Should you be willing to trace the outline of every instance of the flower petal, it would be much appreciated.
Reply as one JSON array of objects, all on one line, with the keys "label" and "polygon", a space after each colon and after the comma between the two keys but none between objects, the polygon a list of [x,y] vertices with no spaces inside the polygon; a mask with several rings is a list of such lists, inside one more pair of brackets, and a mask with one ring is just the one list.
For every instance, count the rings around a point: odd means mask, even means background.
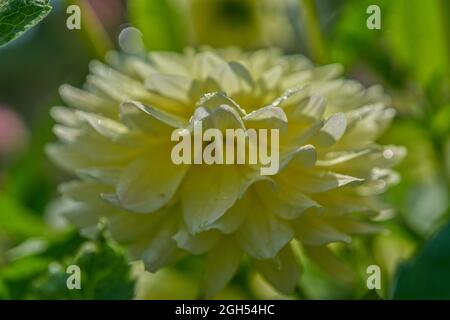
[{"label": "flower petal", "polygon": [[210,73],[210,77],[219,83],[227,95],[232,96],[244,92],[249,92],[253,86],[253,80],[250,74],[245,67],[240,64],[236,62],[231,62],[227,63],[223,63],[215,67]]},{"label": "flower petal", "polygon": [[181,228],[172,238],[177,242],[177,246],[188,251],[193,254],[198,255],[203,254],[211,249],[216,243],[220,237],[220,233],[215,230],[202,232],[195,235],[191,235],[187,229]]},{"label": "flower petal", "polygon": [[241,261],[242,253],[230,238],[226,240],[222,240],[208,255],[206,269],[206,298],[211,298],[221,290],[232,278],[236,272]]},{"label": "flower petal", "polygon": [[267,211],[261,204],[257,202],[259,200],[253,198],[252,203],[251,211],[247,213],[246,218],[236,234],[236,238],[242,249],[256,259],[273,259],[279,251],[283,247],[293,238],[294,234],[292,230],[287,224],[283,222],[273,214]]},{"label": "flower petal", "polygon": [[59,89],[59,93],[66,104],[74,108],[75,108],[92,112],[97,112],[108,115],[113,116],[118,109],[118,105],[112,100],[101,97],[93,93],[73,87],[69,85],[62,85]]},{"label": "flower petal", "polygon": [[313,208],[321,209],[321,206],[314,200],[302,193],[286,188],[282,185],[276,185],[274,186],[268,183],[261,183],[255,186],[261,200],[261,201],[268,210],[282,218],[287,219],[295,219],[302,215],[307,210]]},{"label": "flower petal", "polygon": [[177,100],[181,102],[188,103],[189,101],[189,92],[193,84],[193,80],[189,78],[181,76],[175,75],[157,74],[153,74],[145,81],[145,86],[148,90],[157,92],[161,95]]},{"label": "flower petal", "polygon": [[236,231],[239,227],[245,218],[248,211],[251,210],[251,204],[248,198],[244,196],[236,201],[236,203],[221,216],[221,217],[211,224],[211,229],[217,229],[226,234],[230,234]]},{"label": "flower petal", "polygon": [[164,215],[165,212],[161,211],[150,215],[143,215],[126,212],[121,212],[111,216],[107,222],[107,227],[113,239],[123,244],[129,244],[146,235],[156,232],[165,216]]},{"label": "flower petal", "polygon": [[323,171],[315,169],[312,170],[307,168],[305,169],[298,165],[294,162],[290,162],[288,166],[285,167],[275,179],[283,188],[290,189],[296,192],[311,194],[320,193],[350,185],[356,185],[361,184],[365,180],[356,177],[344,175],[328,171]]},{"label": "flower petal", "polygon": [[220,56],[212,52],[206,51],[205,52],[201,52],[195,56],[193,63],[193,72],[196,77],[204,81],[211,73],[213,69],[226,62]]},{"label": "flower petal", "polygon": [[189,171],[182,186],[181,198],[185,221],[189,231],[193,234],[206,230],[211,229],[213,223],[219,219],[241,196],[253,181],[244,175],[242,171],[238,168],[234,166],[224,165],[193,165]]},{"label": "flower petal", "polygon": [[[146,112],[139,106],[132,102],[123,102],[120,107],[120,118],[125,125],[132,130],[138,130],[145,133],[155,137],[169,136],[174,129],[174,127],[161,120],[153,115]],[[174,124],[176,122],[168,121],[169,123]]]},{"label": "flower petal", "polygon": [[113,140],[117,140],[120,136],[125,134],[129,131],[123,124],[114,120],[92,113],[81,111],[77,111],[76,113],[79,119],[84,121],[88,123],[93,129],[101,135],[105,137]]},{"label": "flower petal", "polygon": [[130,251],[132,255],[143,260],[146,270],[151,272],[155,272],[163,266],[171,262],[180,256],[181,254],[175,242],[172,238],[176,232],[178,224],[178,220],[171,216],[165,218],[153,234],[147,235],[130,245]]},{"label": "flower petal", "polygon": [[186,120],[178,116],[151,106],[145,105],[139,102],[135,101],[127,101],[122,104],[124,104],[124,108],[135,107],[139,109],[158,120],[173,128],[184,128],[188,123]]},{"label": "flower petal", "polygon": [[321,269],[327,273],[332,277],[337,280],[345,284],[352,284],[354,280],[355,274],[350,267],[344,262],[339,259],[332,253],[330,249],[325,246],[310,246],[306,245],[304,247],[308,257],[312,259]]},{"label": "flower petal", "polygon": [[212,110],[217,107],[222,105],[226,105],[236,110],[240,116],[246,115],[246,111],[240,107],[237,103],[223,92],[211,92],[203,95],[199,100],[196,105],[196,107],[204,107]]},{"label": "flower petal", "polygon": [[221,105],[211,110],[203,107],[198,107],[195,111],[191,119],[189,128],[192,130],[194,126],[200,122],[202,123],[202,130],[204,131],[211,128],[220,130],[224,131],[227,129],[233,129],[244,128],[244,124],[242,120],[236,110],[231,107],[227,105]]},{"label": "flower petal", "polygon": [[323,245],[334,242],[338,242],[351,243],[351,237],[337,229],[330,224],[326,222],[326,220],[322,219],[315,213],[306,213],[297,220],[295,222],[295,227],[296,237],[300,239],[302,243],[309,245]]},{"label": "flower petal", "polygon": [[342,113],[337,113],[330,117],[316,135],[315,135],[310,143],[314,145],[317,145],[321,147],[328,147],[334,144],[344,135],[346,128],[346,116]]},{"label": "flower petal", "polygon": [[58,188],[59,192],[65,196],[75,201],[86,202],[92,204],[104,204],[104,202],[100,196],[101,193],[110,192],[114,189],[110,186],[95,182],[89,181],[83,181],[76,180],[68,182],[61,184]]},{"label": "flower petal", "polygon": [[316,150],[313,145],[306,145],[301,147],[299,147],[289,152],[281,154],[280,167],[281,169],[290,163],[296,165],[300,166],[304,168],[309,168],[313,167],[316,163],[317,159],[317,155]]},{"label": "flower petal", "polygon": [[300,269],[295,257],[289,244],[282,249],[274,259],[262,260],[255,260],[254,264],[256,268],[264,277],[273,286],[282,293],[287,294],[292,294],[298,282],[300,274]]},{"label": "flower petal", "polygon": [[278,129],[282,131],[282,132],[287,130],[288,120],[285,113],[281,108],[271,106],[267,106],[256,110],[250,113],[243,117],[243,119],[247,128],[262,129]]},{"label": "flower petal", "polygon": [[122,169],[121,167],[92,167],[90,168],[79,169],[75,172],[78,176],[84,179],[96,181],[109,185],[114,186],[118,183]]}]

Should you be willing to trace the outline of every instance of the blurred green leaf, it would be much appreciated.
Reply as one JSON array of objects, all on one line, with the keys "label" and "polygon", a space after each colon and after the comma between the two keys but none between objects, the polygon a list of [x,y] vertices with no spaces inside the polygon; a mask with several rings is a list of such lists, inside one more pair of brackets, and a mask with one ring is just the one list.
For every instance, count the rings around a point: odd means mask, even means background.
[{"label": "blurred green leaf", "polygon": [[129,2],[129,14],[131,23],[143,33],[143,39],[147,49],[156,50],[174,50],[178,51],[182,49],[184,45],[184,33],[181,24],[181,18],[171,2],[167,0],[134,0]]},{"label": "blurred green leaf", "polygon": [[30,288],[32,281],[46,271],[50,262],[48,258],[37,256],[31,256],[13,262],[0,269],[0,281],[4,287],[3,291],[5,295],[3,298],[0,294],[0,299],[21,299],[25,298]]},{"label": "blurred green leaf", "polygon": [[1,220],[0,228],[5,234],[19,241],[32,236],[36,236],[44,234],[47,229],[47,227],[44,222],[35,215],[28,209],[24,207],[8,194],[0,192],[0,222]]},{"label": "blurred green leaf", "polygon": [[[34,254],[21,257],[0,268],[0,299],[131,299],[134,295],[134,280],[131,275],[131,268],[123,251],[103,238],[94,242],[86,242],[76,233],[71,231],[55,237],[48,241],[47,248]],[[66,268],[70,265],[78,265],[81,271],[81,290],[68,290],[66,282],[70,274],[66,273]]]},{"label": "blurred green leaf", "polygon": [[5,44],[13,40],[38,23],[45,18],[52,8],[49,4],[47,0],[3,0],[0,4],[0,46]]},{"label": "blurred green leaf", "polygon": [[[29,298],[33,291],[34,281],[41,278],[49,273],[51,263],[55,261],[62,261],[69,256],[73,256],[73,254],[83,241],[77,232],[71,231],[59,234],[50,233],[48,229],[41,236],[45,234],[46,238],[35,238],[42,243],[41,248],[28,248],[32,250],[23,250],[25,246],[34,240],[27,240],[18,246],[6,252],[5,257],[9,262],[5,265],[0,267],[0,299],[25,299]],[[35,298],[42,298],[39,296],[32,296]]]},{"label": "blurred green leaf", "polygon": [[393,299],[450,299],[450,223],[439,232],[425,244],[423,249],[416,258],[400,266],[396,278],[395,284],[393,290]]},{"label": "blurred green leaf", "polygon": [[[133,298],[134,292],[134,281],[131,276],[130,271],[130,266],[124,254],[121,250],[105,240],[102,239],[96,242],[88,242],[83,245],[75,259],[68,259],[64,265],[59,265],[59,270],[54,271],[55,265],[50,269],[48,273],[37,279],[33,284],[32,297],[36,299],[98,299],[102,300],[129,299]],[[68,290],[66,283],[69,274],[65,273],[67,265],[78,265],[81,271],[81,290]]]},{"label": "blurred green leaf", "polygon": [[448,191],[446,183],[442,177],[438,177],[432,181],[410,187],[409,194],[407,199],[405,217],[409,225],[417,232],[423,235],[428,235],[435,231],[437,224],[445,214],[449,204]]},{"label": "blurred green leaf", "polygon": [[[390,10],[391,2],[386,0],[361,0],[359,1],[346,1],[338,12],[339,18],[333,27],[330,35],[329,44],[330,53],[332,61],[343,64],[347,70],[359,69],[363,66],[368,66],[373,73],[384,78],[386,82],[396,87],[401,87],[405,76],[404,72],[394,64],[388,51],[385,45],[385,26],[384,14]],[[369,5],[376,5],[380,7],[381,11],[381,30],[371,30],[366,27],[366,22],[369,16],[366,11]],[[366,73],[363,77],[367,77]]]}]

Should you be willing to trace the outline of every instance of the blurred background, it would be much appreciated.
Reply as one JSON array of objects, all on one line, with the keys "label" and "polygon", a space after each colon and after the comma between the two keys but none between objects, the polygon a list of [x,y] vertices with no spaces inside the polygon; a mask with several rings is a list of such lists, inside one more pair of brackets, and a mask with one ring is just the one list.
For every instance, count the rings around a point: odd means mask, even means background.
[{"label": "blurred background", "polygon": [[[103,60],[108,50],[119,49],[127,51],[140,50],[133,38],[140,37],[148,50],[181,50],[187,46],[236,46],[248,49],[278,47],[288,54],[303,54],[317,64],[342,63],[346,77],[356,79],[366,85],[381,84],[392,98],[392,106],[398,110],[392,126],[381,139],[381,143],[404,145],[408,150],[407,158],[397,167],[403,180],[384,195],[393,208],[393,216],[381,222],[386,232],[354,241],[349,247],[335,247],[340,256],[359,276],[359,282],[350,285],[325,272],[304,257],[304,270],[295,296],[282,296],[273,289],[244,262],[236,278],[216,298],[287,299],[399,299],[403,298],[450,299],[450,228],[449,222],[450,165],[450,0],[346,0],[93,0],[65,1],[49,1],[53,9],[43,21],[16,40],[0,48],[0,299],[194,299],[200,296],[201,275],[196,266],[201,258],[188,258],[153,275],[145,272],[140,264],[129,265],[122,249],[105,237],[95,242],[87,242],[63,220],[51,213],[57,194],[56,185],[69,178],[54,166],[45,155],[45,145],[55,140],[51,130],[53,123],[49,115],[50,107],[61,104],[57,88],[65,82],[80,87],[88,71],[88,63],[93,59]],[[87,271],[88,279],[83,279],[83,290],[67,291],[65,267],[74,262]],[[380,265],[382,272],[382,290],[368,291],[366,287],[366,267],[371,264]],[[81,7],[81,30],[68,30],[66,7],[75,3]],[[369,30],[366,25],[368,5],[378,5],[381,10],[381,29]]]}]

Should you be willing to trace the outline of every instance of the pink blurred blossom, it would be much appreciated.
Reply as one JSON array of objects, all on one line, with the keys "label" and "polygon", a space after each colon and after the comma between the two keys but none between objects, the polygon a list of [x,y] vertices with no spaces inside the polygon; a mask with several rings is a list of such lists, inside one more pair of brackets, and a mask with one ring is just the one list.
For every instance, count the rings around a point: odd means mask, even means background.
[{"label": "pink blurred blossom", "polygon": [[98,17],[106,29],[110,32],[114,32],[117,27],[122,23],[124,19],[123,14],[124,16],[124,9],[123,4],[121,0],[89,0],[89,2]]}]

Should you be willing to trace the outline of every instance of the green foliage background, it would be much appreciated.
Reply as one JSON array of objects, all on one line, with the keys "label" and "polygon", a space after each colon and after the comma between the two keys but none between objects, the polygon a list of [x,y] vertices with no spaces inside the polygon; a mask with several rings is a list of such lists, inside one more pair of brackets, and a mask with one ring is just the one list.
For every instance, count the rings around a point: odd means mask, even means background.
[{"label": "green foliage background", "polygon": [[[345,68],[346,76],[357,79],[366,85],[381,83],[390,95],[398,114],[391,128],[381,139],[383,143],[405,145],[408,149],[408,157],[397,167],[403,180],[384,195],[397,214],[382,224],[388,232],[362,239],[357,239],[348,247],[335,247],[345,265],[327,272],[304,257],[304,271],[299,281],[296,296],[283,297],[251,271],[247,262],[243,263],[237,276],[217,298],[384,299],[450,299],[450,29],[449,24],[450,2],[445,0],[354,0],[285,0],[276,2],[286,5],[286,22],[289,28],[280,28],[276,37],[258,41],[264,34],[261,27],[270,17],[256,12],[256,2],[251,0],[188,0],[122,0],[108,1],[109,8],[99,1],[54,1],[0,0],[0,66],[0,104],[13,109],[24,121],[29,134],[25,147],[13,153],[0,153],[0,299],[112,299],[149,298],[196,298],[201,296],[201,273],[197,268],[202,257],[189,258],[155,275],[146,274],[135,264],[130,265],[123,250],[109,240],[107,234],[94,242],[89,242],[68,226],[62,226],[51,214],[57,184],[68,178],[51,164],[44,154],[44,145],[54,140],[51,130],[53,124],[48,114],[49,106],[60,104],[57,87],[64,82],[82,86],[89,60],[103,57],[109,48],[118,46],[115,40],[125,23],[142,30],[143,41],[149,50],[180,50],[186,45],[197,46],[206,44],[241,45],[248,42],[249,49],[267,46],[279,46],[287,53],[302,53],[317,63],[341,63]],[[186,3],[197,2],[195,16],[218,22],[199,38],[185,13]],[[70,31],[65,28],[65,8],[70,4],[80,4],[83,13],[82,30]],[[67,291],[65,268],[71,264],[80,264],[86,275],[82,281],[82,290]],[[368,291],[365,286],[366,266],[377,263],[382,269],[382,290]],[[367,7],[374,4],[381,8],[381,30],[370,30],[366,27]],[[339,280],[348,268],[359,275],[359,282],[351,285]],[[239,26],[227,33],[229,20]],[[277,43],[277,38],[291,39],[286,43]],[[247,41],[247,34],[253,35],[254,42]],[[40,22],[39,26],[23,33]]]}]

